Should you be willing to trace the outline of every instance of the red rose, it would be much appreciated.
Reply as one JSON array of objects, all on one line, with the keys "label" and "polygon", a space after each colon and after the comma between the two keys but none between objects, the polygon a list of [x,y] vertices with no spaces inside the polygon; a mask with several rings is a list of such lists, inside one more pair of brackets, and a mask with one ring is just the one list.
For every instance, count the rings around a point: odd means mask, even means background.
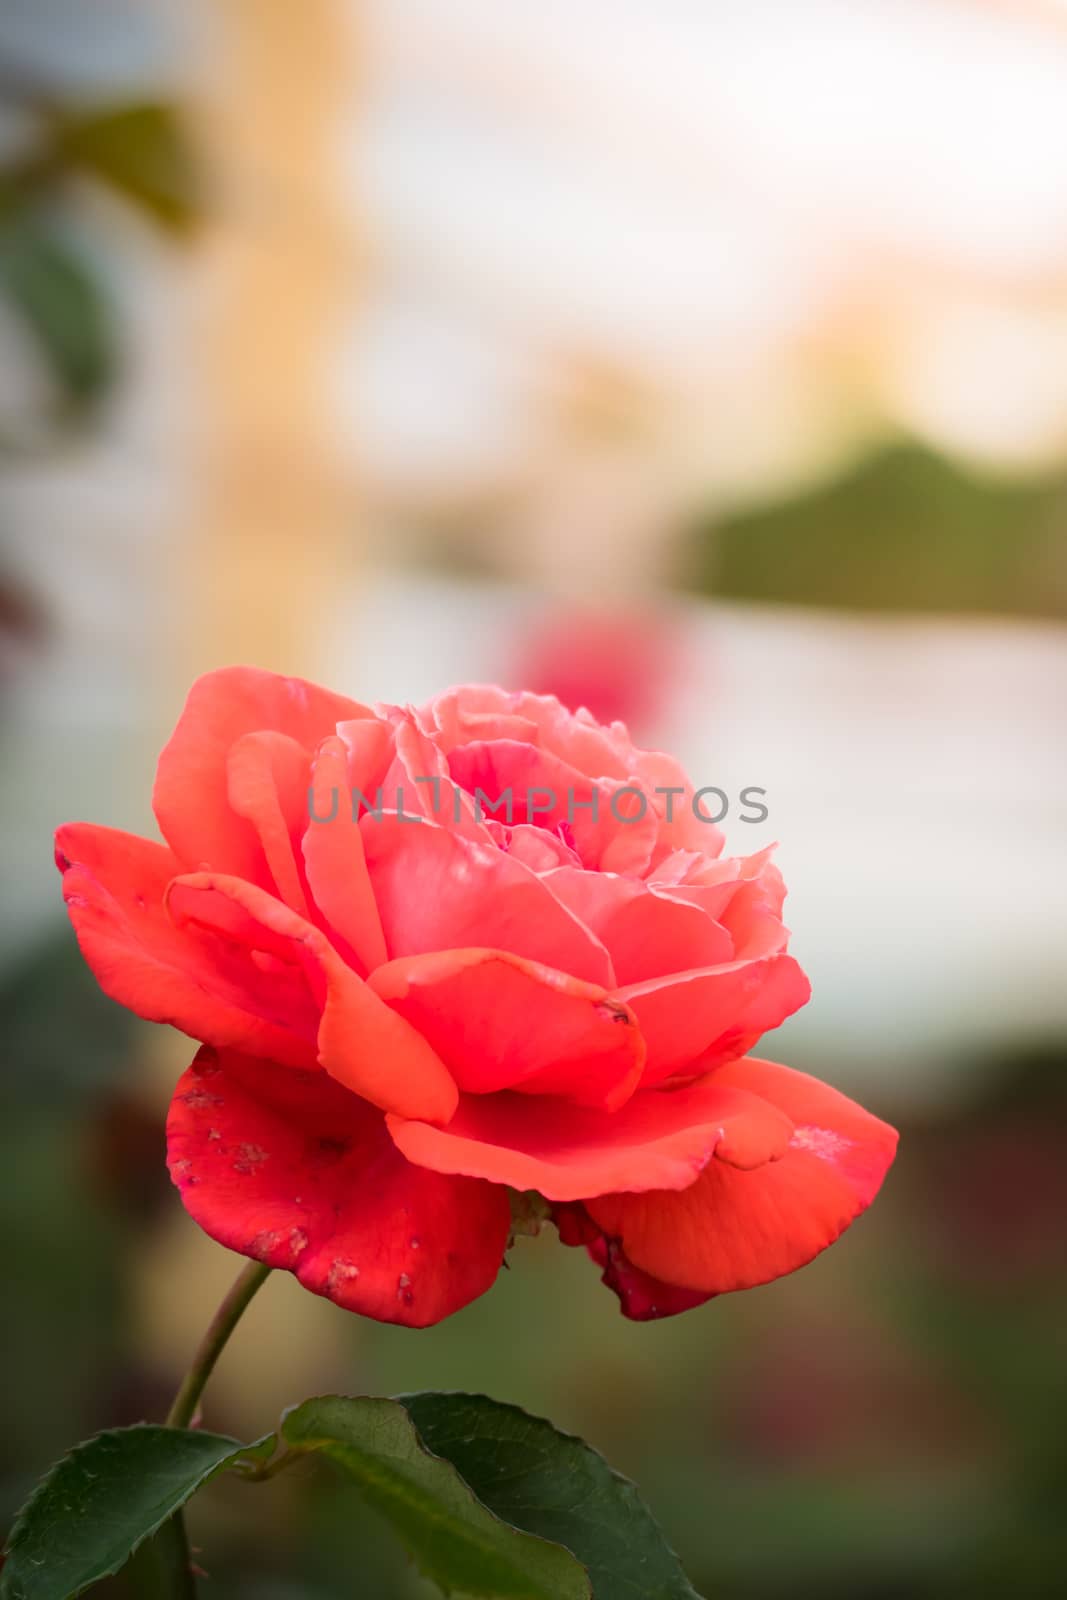
[{"label": "red rose", "polygon": [[200,679],[160,760],[153,804],[165,845],[89,824],[66,824],[56,838],[66,901],[84,954],[108,994],[150,1020],[172,1023],[204,1044],[177,1088],[168,1123],[170,1169],[189,1212],[209,1234],[236,1251],[293,1271],[306,1287],[377,1319],[425,1326],[453,1312],[491,1286],[510,1239],[514,1191],[535,1193],[517,1209],[553,1215],[566,1242],[586,1244],[631,1317],[659,1316],[796,1269],[828,1245],[873,1198],[895,1150],[895,1131],[819,1081],[744,1053],[809,998],[809,983],[785,947],[782,879],[766,853],[728,860],[678,766],[668,758],[634,749],[622,724],[604,727],[550,698],[475,687],[448,692],[423,709],[363,706],[298,680],[233,668]]}]

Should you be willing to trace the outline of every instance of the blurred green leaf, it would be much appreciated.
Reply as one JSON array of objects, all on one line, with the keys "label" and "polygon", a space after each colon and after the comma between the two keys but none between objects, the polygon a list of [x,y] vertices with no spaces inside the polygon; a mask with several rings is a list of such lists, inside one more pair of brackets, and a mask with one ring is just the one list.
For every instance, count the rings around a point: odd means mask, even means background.
[{"label": "blurred green leaf", "polygon": [[1009,479],[966,469],[917,446],[903,445],[884,451],[810,491],[694,528],[689,545],[689,582],[715,597],[873,610],[1025,613],[1057,617],[1067,612],[1067,566],[1063,555],[1067,530],[1067,477]]},{"label": "blurred green leaf", "polygon": [[197,215],[195,166],[175,110],[163,103],[145,102],[85,110],[38,104],[39,132],[32,146],[0,172],[0,292],[10,301],[43,356],[61,397],[59,421],[83,417],[105,395],[118,367],[118,335],[110,300],[87,256],[73,245],[55,220],[55,194],[65,178],[81,174],[103,185],[162,227],[174,233],[188,233]]},{"label": "blurred green leaf", "polygon": [[36,343],[61,394],[64,410],[72,414],[85,413],[100,399],[114,377],[118,362],[118,337],[110,303],[93,270],[56,227],[35,211],[23,209],[8,215],[0,229],[0,291],[8,298]]},{"label": "blurred green leaf", "polygon": [[700,1600],[634,1484],[611,1469],[603,1457],[579,1438],[559,1432],[549,1421],[530,1416],[519,1408],[477,1395],[421,1393],[401,1397],[427,1447],[453,1464],[483,1503],[508,1523],[565,1546],[586,1566],[596,1600]]},{"label": "blurred green leaf", "polygon": [[337,1462],[359,1485],[367,1501],[389,1519],[423,1574],[437,1583],[445,1593],[497,1600],[589,1600],[590,1588],[586,1572],[568,1551],[542,1537],[510,1527],[482,1504],[452,1464],[427,1451],[405,1406],[391,1399],[326,1397],[306,1401],[285,1417],[280,1434],[290,1453],[318,1452]]},{"label": "blurred green leaf", "polygon": [[1,1600],[69,1600],[97,1581],[119,1571],[133,1552],[220,1469],[249,1452],[234,1439],[203,1432],[143,1424],[104,1432],[77,1446],[50,1469],[20,1514],[12,1530],[0,1582]]},{"label": "blurred green leaf", "polygon": [[171,107],[157,102],[121,106],[92,114],[67,116],[52,123],[57,165],[87,172],[153,218],[159,224],[177,232],[187,232],[197,217],[195,167],[177,116]]}]

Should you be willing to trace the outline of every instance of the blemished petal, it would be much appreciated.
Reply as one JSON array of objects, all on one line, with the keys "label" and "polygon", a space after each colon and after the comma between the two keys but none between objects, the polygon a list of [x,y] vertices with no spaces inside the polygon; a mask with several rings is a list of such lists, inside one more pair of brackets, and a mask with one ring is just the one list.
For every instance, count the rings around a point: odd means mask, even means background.
[{"label": "blemished petal", "polygon": [[493,947],[551,966],[589,982],[612,986],[616,979],[608,956],[601,942],[556,898],[532,869],[494,844],[466,838],[427,819],[407,822],[388,812],[378,819],[368,813],[360,824],[367,864],[390,958],[468,947]]},{"label": "blemished petal", "polygon": [[598,937],[610,955],[618,984],[627,985],[688,969],[705,967],[732,961],[736,952],[730,934],[699,907],[674,898],[639,879],[565,866],[544,873],[543,881],[555,896]]},{"label": "blemished petal", "polygon": [[671,1079],[702,1072],[743,1055],[763,1033],[775,1027],[805,1004],[810,996],[810,985],[798,963],[788,955],[776,955],[756,961],[741,961],[685,972],[622,987],[617,994],[633,1009],[646,1040],[647,1058],[643,1087],[651,1087]]},{"label": "blemished petal", "polygon": [[209,945],[174,926],[166,908],[166,893],[180,865],[167,846],[116,830],[85,824],[66,824],[56,832],[56,859],[63,872],[63,895],[83,955],[107,995],[149,1021],[169,1023],[200,1041],[262,1053],[287,1066],[315,1066],[319,1010],[302,976],[280,963],[270,972],[231,947]]},{"label": "blemished petal", "polygon": [[250,968],[267,962],[267,973],[301,972],[316,1003],[317,1060],[330,1076],[381,1109],[446,1122],[456,1107],[459,1092],[446,1067],[422,1035],[380,999],[367,983],[346,963],[325,935],[283,904],[255,886],[223,874],[189,874],[173,881],[167,891],[168,912],[179,926],[198,929],[221,954],[229,947],[247,953]]},{"label": "blemished petal", "polygon": [[372,714],[359,703],[301,680],[247,667],[231,667],[208,673],[194,683],[176,727],[159,760],[153,797],[154,812],[163,835],[186,870],[215,869],[262,883],[263,859],[261,841],[249,818],[237,814],[230,803],[227,761],[232,746],[246,734],[270,731],[289,737],[305,752],[308,764],[320,741],[335,731],[338,722]]},{"label": "blemished petal", "polygon": [[592,1260],[602,1269],[600,1280],[618,1296],[622,1313],[631,1321],[650,1321],[676,1315],[706,1303],[713,1296],[704,1292],[678,1288],[656,1279],[633,1265],[626,1256],[618,1240],[607,1238],[594,1224],[583,1206],[575,1204],[554,1208],[554,1217],[561,1241],[567,1245],[584,1247]]},{"label": "blemished petal", "polygon": [[507,952],[489,949],[458,949],[394,960],[370,975],[369,986],[431,1045],[462,1090],[480,1095],[513,1088],[527,1095],[561,1095],[580,1104],[614,1111],[630,1097],[640,1080],[644,1062],[644,1042],[630,1012],[603,988]]},{"label": "blemished petal", "polygon": [[506,1092],[490,1096],[463,1095],[454,1119],[444,1128],[390,1116],[386,1122],[397,1145],[410,1160],[438,1171],[482,1177],[521,1190],[535,1190],[551,1201],[579,1200],[624,1189],[631,1192],[688,1188],[709,1165],[727,1162],[750,1168],[779,1158],[786,1149],[793,1127],[786,1116],[762,1097],[720,1082],[715,1074],[699,1083],[673,1092],[641,1091],[611,1116],[545,1097],[532,1099]]},{"label": "blemished petal", "polygon": [[635,1267],[618,1243],[601,1236],[599,1240],[587,1247],[589,1255],[602,1269],[601,1281],[619,1297],[621,1311],[629,1320],[638,1321],[660,1320],[693,1309],[707,1302],[711,1295],[666,1284]]},{"label": "blemished petal", "polygon": [[712,1161],[685,1192],[620,1193],[588,1199],[587,1212],[606,1237],[618,1241],[630,1264],[666,1284],[708,1295],[756,1286],[800,1268],[831,1244],[875,1197],[896,1151],[897,1131],[833,1088],[807,1075],[771,1062],[749,1058],[720,1068],[709,1081],[733,1092],[745,1092],[776,1108],[790,1123],[789,1143],[779,1159],[748,1171]]},{"label": "blemished petal", "polygon": [[204,1049],[178,1084],[168,1119],[168,1164],[187,1211],[212,1238],[240,1253],[293,1273],[305,1287],[369,1318],[416,1327],[431,1325],[461,1308],[490,1288],[501,1265],[510,1230],[510,1207],[505,1190],[474,1179],[445,1176],[408,1164],[388,1136],[381,1113],[322,1073],[290,1072],[262,1059]]}]

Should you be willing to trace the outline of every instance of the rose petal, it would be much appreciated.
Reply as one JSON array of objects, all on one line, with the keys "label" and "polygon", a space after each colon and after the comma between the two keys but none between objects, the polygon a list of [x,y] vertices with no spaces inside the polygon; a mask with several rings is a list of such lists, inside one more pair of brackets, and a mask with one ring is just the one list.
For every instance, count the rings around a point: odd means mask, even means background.
[{"label": "rose petal", "polygon": [[622,1312],[629,1320],[640,1321],[658,1320],[693,1309],[707,1302],[712,1296],[703,1292],[680,1288],[664,1283],[635,1267],[617,1242],[601,1236],[587,1247],[589,1255],[602,1269],[602,1282],[618,1296]]},{"label": "rose petal", "polygon": [[617,992],[636,1014],[647,1045],[647,1062],[643,1084],[648,1088],[677,1076],[701,1072],[742,1055],[766,1031],[777,1026],[810,998],[810,984],[794,958],[779,954],[759,961],[735,962],[625,986]]},{"label": "rose petal", "polygon": [[167,847],[120,831],[83,824],[67,824],[56,832],[57,861],[64,873],[63,895],[84,956],[106,994],[148,1020],[169,1023],[200,1041],[264,1053],[287,1066],[314,1066],[318,1010],[301,978],[255,965],[245,953],[206,943],[176,928],[165,910],[165,893],[180,865]]},{"label": "rose petal", "polygon": [[186,868],[214,868],[258,882],[262,868],[261,844],[252,823],[232,810],[228,792],[227,759],[230,749],[243,735],[269,730],[292,738],[306,753],[309,767],[313,750],[343,720],[372,714],[357,703],[304,681],[251,668],[233,667],[205,674],[193,685],[173,735],[160,756],[153,798],[154,811],[164,837]]},{"label": "rose petal", "polygon": [[[307,826],[307,798],[310,768],[307,752],[295,739],[272,731],[242,735],[230,748],[226,758],[227,794],[232,811],[251,825],[260,844],[267,875],[265,886],[276,890],[280,898],[304,916],[309,912],[295,849]],[[262,881],[262,873],[255,873],[256,881]]]},{"label": "rose petal", "polygon": [[730,935],[699,908],[649,886],[644,881],[615,874],[564,867],[544,873],[542,881],[564,905],[590,929],[608,950],[618,983],[624,985],[694,968],[700,968],[732,961],[736,953]]},{"label": "rose petal", "polygon": [[655,865],[677,850],[693,851],[709,858],[719,857],[724,844],[724,834],[708,817],[722,805],[716,796],[704,797],[697,803],[694,788],[681,765],[672,757],[661,752],[637,751],[630,769],[654,797],[661,823],[652,859]]},{"label": "rose petal", "polygon": [[617,1239],[608,1239],[594,1222],[583,1204],[574,1201],[552,1206],[552,1219],[556,1226],[561,1243],[570,1247],[584,1247],[592,1260],[602,1268],[601,1281],[618,1295],[623,1314],[631,1320],[644,1321],[661,1319],[697,1307],[714,1297],[703,1292],[682,1289],[666,1284],[637,1268],[628,1260]]},{"label": "rose petal", "polygon": [[168,1163],[187,1210],[207,1233],[230,1249],[294,1273],[305,1287],[365,1316],[410,1326],[426,1326],[456,1311],[490,1287],[501,1264],[510,1229],[510,1209],[505,1191],[474,1179],[447,1177],[408,1164],[388,1137],[381,1113],[321,1073],[282,1072],[268,1061],[204,1049],[178,1085],[168,1120]]},{"label": "rose petal", "polygon": [[723,925],[730,931],[739,959],[756,959],[783,950],[788,940],[788,931],[781,922],[780,915],[785,896],[785,889],[780,870],[772,863],[766,863],[758,874],[741,882],[722,914]]},{"label": "rose petal", "polygon": [[462,1097],[456,1115],[445,1129],[391,1116],[386,1119],[395,1142],[408,1159],[438,1171],[483,1177],[522,1190],[532,1189],[553,1200],[577,1200],[618,1190],[683,1189],[692,1184],[714,1156],[748,1167],[776,1159],[785,1149],[792,1130],[788,1119],[761,1097],[719,1082],[717,1073],[695,1085],[672,1092],[642,1091],[611,1116],[548,1098],[529,1099],[513,1093]]},{"label": "rose petal", "polygon": [[739,858],[726,857],[711,861],[698,851],[677,849],[659,859],[646,875],[646,882],[673,889],[688,887],[691,881],[702,881],[697,875],[700,868],[706,866],[713,875],[713,882],[732,882],[739,877]]},{"label": "rose petal", "polygon": [[581,866],[579,857],[562,836],[566,825],[559,825],[554,833],[522,823],[511,827],[491,820],[485,824],[493,842],[536,873],[543,874],[559,866]]},{"label": "rose petal", "polygon": [[590,1256],[602,1269],[602,1282],[618,1296],[622,1312],[629,1320],[640,1321],[658,1320],[693,1309],[707,1302],[712,1296],[699,1291],[683,1289],[662,1282],[634,1267],[618,1244],[602,1238],[587,1248]]},{"label": "rose petal", "polygon": [[697,906],[728,930],[738,959],[753,960],[785,950],[789,935],[780,918],[786,891],[780,872],[770,859],[775,845],[748,857],[711,860],[692,852],[676,851],[648,874],[648,881],[675,899]]},{"label": "rose petal", "polygon": [[452,781],[445,756],[432,739],[416,726],[409,715],[398,708],[388,708],[395,736],[395,758],[383,781],[384,808],[403,812],[410,817],[419,816],[435,822],[453,832],[485,844],[493,842],[483,820],[477,815],[473,800]]},{"label": "rose petal", "polygon": [[309,888],[320,913],[353,965],[364,975],[387,959],[385,940],[364,854],[362,835],[353,815],[351,786],[348,782],[349,751],[339,736],[323,740],[312,769],[310,816],[302,846]]},{"label": "rose petal", "polygon": [[[640,874],[648,868],[660,825],[655,807],[646,795],[643,808],[631,790],[634,785],[618,780],[591,779],[554,754],[519,741],[503,740],[459,746],[448,756],[451,774],[469,794],[482,793],[485,813],[507,823],[535,823],[551,831],[565,824],[584,866],[605,871]],[[511,796],[510,811],[502,804]]]},{"label": "rose petal", "polygon": [[746,1172],[715,1161],[683,1192],[605,1195],[588,1201],[587,1212],[607,1237],[617,1239],[631,1264],[665,1283],[709,1295],[755,1286],[802,1267],[835,1239],[875,1197],[898,1143],[896,1131],[835,1090],[806,1075],[776,1064],[751,1058],[720,1068],[709,1081],[733,1092],[746,1092],[781,1110],[794,1128],[782,1159]]},{"label": "rose petal", "polygon": [[600,942],[557,899],[535,873],[495,845],[463,837],[428,820],[405,822],[387,812],[380,820],[368,814],[360,824],[368,868],[390,958],[467,947],[492,947],[546,964],[593,983],[612,985],[615,980],[609,957]]},{"label": "rose petal", "polygon": [[215,933],[220,948],[229,943],[266,951],[302,970],[321,1010],[317,1042],[318,1060],[327,1073],[376,1106],[405,1115],[447,1121],[459,1099],[456,1086],[443,1063],[420,1034],[378,998],[362,978],[345,963],[325,935],[264,891],[225,874],[190,874],[172,881],[167,892],[168,910],[178,925],[194,926],[209,937]]},{"label": "rose petal", "polygon": [[462,949],[394,960],[371,975],[368,985],[429,1042],[463,1090],[480,1095],[511,1087],[525,1094],[563,1095],[580,1104],[614,1111],[630,1097],[640,1079],[644,1060],[644,1043],[627,1008],[615,1002],[603,987],[585,983],[557,970],[498,950]]},{"label": "rose petal", "polygon": [[384,804],[384,781],[395,754],[395,730],[387,720],[369,712],[359,718],[339,722],[335,731],[348,753],[347,772],[342,782],[359,792],[353,797],[357,807],[377,805],[377,790],[382,787]]},{"label": "rose petal", "polygon": [[447,754],[460,745],[506,739],[530,744],[556,756],[587,776],[622,779],[629,773],[633,747],[623,723],[601,726],[586,712],[570,713],[555,696],[527,692],[509,693],[495,686],[476,685],[452,689],[437,697],[421,712],[422,720],[431,722],[438,731],[438,741]]}]

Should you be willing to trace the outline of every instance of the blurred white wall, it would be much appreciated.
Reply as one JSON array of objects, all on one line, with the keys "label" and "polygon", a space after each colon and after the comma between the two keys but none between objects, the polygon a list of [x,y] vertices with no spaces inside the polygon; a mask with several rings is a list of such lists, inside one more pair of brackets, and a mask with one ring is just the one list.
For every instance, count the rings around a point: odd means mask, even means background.
[{"label": "blurred white wall", "polygon": [[1013,468],[1061,458],[1067,450],[1067,20],[1055,5],[966,0],[555,0],[519,9],[484,0],[349,0],[367,59],[366,96],[355,110],[347,144],[348,184],[372,231],[372,295],[339,358],[338,380],[353,453],[384,497],[423,503],[544,477],[572,443],[576,412],[592,390],[615,390],[613,422],[658,469],[663,490],[728,500],[766,492],[824,466],[876,430],[903,426],[948,451]]}]

